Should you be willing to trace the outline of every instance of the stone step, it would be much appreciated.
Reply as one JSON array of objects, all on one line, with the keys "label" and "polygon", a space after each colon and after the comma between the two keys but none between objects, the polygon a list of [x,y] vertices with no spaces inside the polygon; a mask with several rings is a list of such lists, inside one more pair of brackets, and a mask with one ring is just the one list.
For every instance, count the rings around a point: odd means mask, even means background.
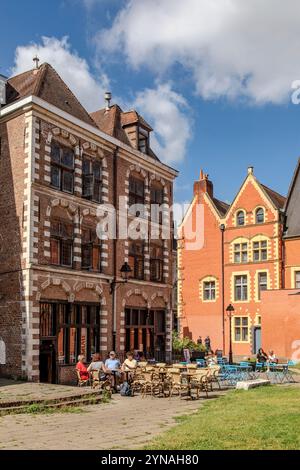
[{"label": "stone step", "polygon": [[272,383],[268,380],[260,379],[256,379],[258,380],[244,381],[237,382],[236,387],[237,390],[247,390],[255,388],[262,386],[266,386],[271,384]]},{"label": "stone step", "polygon": [[33,404],[42,405],[46,405],[57,404],[75,401],[79,399],[84,398],[90,399],[99,397],[99,391],[82,391],[81,393],[79,390],[77,394],[45,399],[47,398],[25,400],[21,400],[17,401],[17,400],[2,402],[0,400],[0,412],[2,409],[13,408],[23,406],[29,406]]},{"label": "stone step", "polygon": [[[53,403],[49,404],[49,403],[45,404],[45,402],[41,403],[34,402],[30,405],[38,405],[42,406],[42,411],[62,408],[67,407],[79,407],[98,404],[102,402],[102,396],[98,392],[97,396],[90,397],[78,398],[77,400],[73,400],[61,402]],[[23,405],[19,406],[10,406],[6,408],[0,408],[0,416],[11,414],[20,414],[28,412],[28,405]]]}]

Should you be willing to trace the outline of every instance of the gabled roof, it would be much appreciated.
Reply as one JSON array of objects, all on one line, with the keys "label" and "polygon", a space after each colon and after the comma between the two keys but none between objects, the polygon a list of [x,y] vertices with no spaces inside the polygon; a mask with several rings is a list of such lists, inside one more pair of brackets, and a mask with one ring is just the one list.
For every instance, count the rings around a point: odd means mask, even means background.
[{"label": "gabled roof", "polygon": [[286,222],[285,233],[285,238],[300,237],[300,209],[299,211],[300,203],[300,158],[297,163],[295,171],[291,182],[285,207]]},{"label": "gabled roof", "polygon": [[121,108],[117,105],[112,105],[108,110],[104,108],[91,114],[91,116],[94,121],[99,129],[104,132],[120,140],[126,144],[130,146],[130,143],[126,133],[122,127],[121,122],[121,116],[122,112]]},{"label": "gabled roof", "polygon": [[95,123],[89,114],[82,105],[51,65],[44,63],[39,68],[28,71],[8,79],[7,86],[7,104],[10,104],[16,101],[29,96],[34,95],[70,114],[88,124],[96,127]]},{"label": "gabled roof", "polygon": [[230,207],[230,205],[226,203],[225,202],[215,198],[212,198],[212,200],[220,216],[223,217],[225,216]]},{"label": "gabled roof", "polygon": [[268,196],[276,207],[279,209],[284,209],[286,202],[286,198],[275,191],[262,184],[258,182],[262,188],[267,194]]},{"label": "gabled roof", "polygon": [[[140,115],[135,111],[123,112],[119,106],[115,104],[108,109],[105,108],[92,113],[90,115],[93,120],[96,124],[99,129],[104,132],[118,139],[127,145],[132,146],[132,145],[124,129],[127,125],[139,124],[146,128],[149,132],[153,130]],[[148,148],[148,155],[154,159],[160,161],[151,148]]]},{"label": "gabled roof", "polygon": [[289,189],[286,201],[285,210],[287,209],[289,203],[295,187],[298,176],[300,172],[300,158],[299,158],[293,175],[291,183]]},{"label": "gabled roof", "polygon": [[149,131],[153,131],[152,127],[147,123],[141,115],[134,110],[132,110],[127,112],[123,112],[121,116],[121,120],[122,126],[125,126],[135,124],[139,124],[144,127]]}]

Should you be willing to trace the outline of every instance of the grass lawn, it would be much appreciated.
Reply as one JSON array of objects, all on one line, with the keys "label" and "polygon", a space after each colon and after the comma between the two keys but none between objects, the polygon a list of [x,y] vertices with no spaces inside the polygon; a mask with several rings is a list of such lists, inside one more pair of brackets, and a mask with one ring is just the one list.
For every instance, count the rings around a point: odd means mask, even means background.
[{"label": "grass lawn", "polygon": [[219,398],[205,401],[197,413],[191,416],[185,416],[177,419],[178,425],[155,439],[146,449],[165,450],[195,450],[230,449],[234,450],[243,449],[257,450],[270,449],[300,449],[300,388],[291,386],[271,386],[245,391],[231,391],[226,395]]}]

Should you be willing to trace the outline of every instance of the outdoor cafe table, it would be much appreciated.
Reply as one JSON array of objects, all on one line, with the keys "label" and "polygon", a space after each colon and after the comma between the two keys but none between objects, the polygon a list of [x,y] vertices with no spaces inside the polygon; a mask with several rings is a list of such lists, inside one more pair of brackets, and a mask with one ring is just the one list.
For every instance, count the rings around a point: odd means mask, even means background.
[{"label": "outdoor cafe table", "polygon": [[194,399],[194,397],[192,395],[192,390],[191,381],[195,374],[188,372],[182,372],[181,375],[182,378],[185,379],[186,379],[187,385],[187,395],[190,399]]},{"label": "outdoor cafe table", "polygon": [[273,373],[274,375],[275,382],[279,383],[290,382],[294,382],[294,380],[292,374],[289,370],[289,365],[285,363],[286,364],[280,364],[274,363],[268,364],[269,363],[266,364],[267,368],[267,375],[270,374],[270,380],[272,376]]}]

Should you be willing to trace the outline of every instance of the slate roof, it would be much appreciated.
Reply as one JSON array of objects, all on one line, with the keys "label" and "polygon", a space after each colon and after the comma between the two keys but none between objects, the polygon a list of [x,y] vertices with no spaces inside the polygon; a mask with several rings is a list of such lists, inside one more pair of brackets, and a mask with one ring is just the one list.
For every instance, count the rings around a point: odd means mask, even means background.
[{"label": "slate roof", "polygon": [[299,159],[292,179],[287,198],[285,208],[286,221],[285,222],[286,225],[285,230],[285,238],[298,237],[300,236],[300,159]]}]

